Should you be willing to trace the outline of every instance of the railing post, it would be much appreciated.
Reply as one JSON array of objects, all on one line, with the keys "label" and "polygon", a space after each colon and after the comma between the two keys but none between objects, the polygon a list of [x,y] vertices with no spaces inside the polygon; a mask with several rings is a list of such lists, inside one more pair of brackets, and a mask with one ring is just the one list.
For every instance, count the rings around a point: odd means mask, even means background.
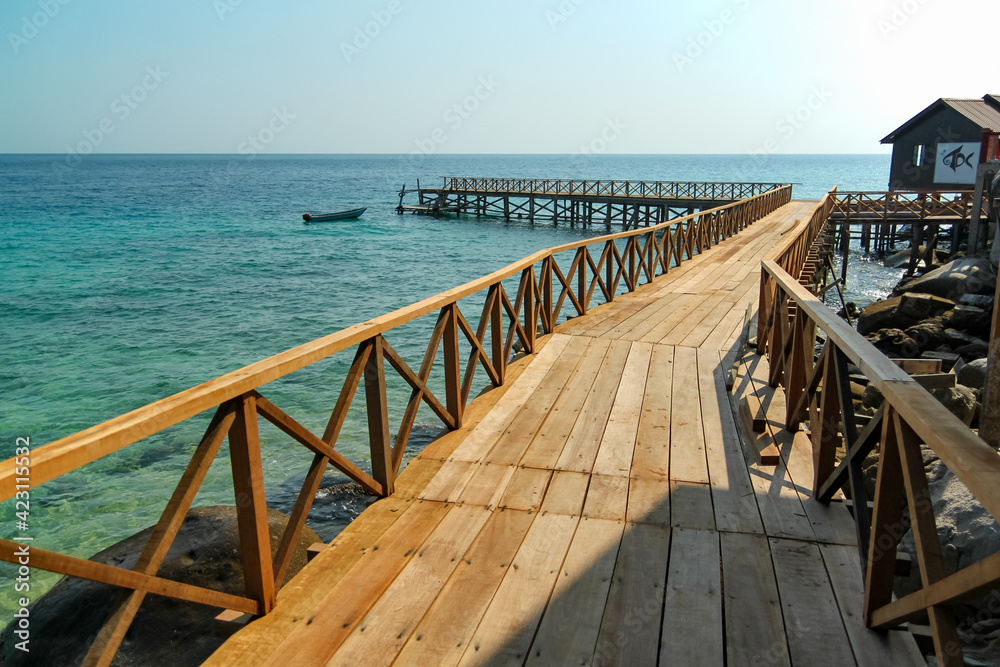
[{"label": "railing post", "polygon": [[457,428],[461,427],[463,414],[462,385],[459,346],[459,331],[457,305],[453,303],[442,308],[446,320],[443,339],[444,365],[446,396],[446,406],[449,412],[455,419]]},{"label": "railing post", "polygon": [[543,260],[540,273],[542,304],[542,316],[543,332],[547,334],[553,332],[555,325],[553,318],[553,272],[552,265],[554,258],[551,255]]},{"label": "railing post", "polygon": [[657,247],[655,231],[650,231],[648,235],[648,241],[647,246],[648,250],[647,257],[647,264],[650,277],[649,282],[653,281],[657,275],[656,268],[656,259]]},{"label": "railing post", "polygon": [[606,241],[607,261],[605,268],[606,272],[606,284],[609,294],[608,302],[614,301],[617,289],[613,283],[615,274],[613,264],[614,252],[615,250],[613,241]]},{"label": "railing post", "polygon": [[[911,527],[922,586],[929,587],[947,576],[934,513],[934,509],[921,453],[919,439],[897,412],[893,417],[897,437],[907,503],[911,520]],[[961,642],[957,632],[953,612],[945,606],[934,605],[927,608],[938,664],[944,667],[963,667],[965,663],[962,656]]]},{"label": "railing post", "polygon": [[585,246],[577,249],[578,277],[578,299],[581,305],[582,310],[581,315],[585,314],[588,310],[589,300],[587,296],[588,289],[586,277],[586,268],[588,252]]},{"label": "railing post", "polygon": [[626,249],[628,256],[628,274],[629,278],[628,283],[629,292],[635,291],[637,284],[636,261],[636,254],[637,250],[636,245],[636,236],[630,236],[627,242]]},{"label": "railing post", "polygon": [[863,613],[866,625],[871,627],[875,610],[892,601],[897,546],[903,533],[900,522],[903,497],[903,482],[901,462],[893,424],[895,411],[887,404],[883,419],[879,462],[877,473],[871,534],[864,587],[865,593]]},{"label": "railing post", "polygon": [[377,335],[370,343],[373,347],[365,367],[364,376],[368,426],[372,467],[372,477],[382,485],[386,496],[392,495],[394,488],[394,475],[389,428],[383,352],[381,335]]},{"label": "railing post", "polygon": [[788,350],[789,344],[787,337],[791,335],[793,344],[795,333],[788,321],[788,312],[790,297],[784,294],[779,285],[774,296],[770,338],[767,345],[770,351],[769,364],[769,375],[768,382],[770,387],[778,387],[784,380],[784,385],[787,402],[793,402],[798,399],[792,392],[788,384],[790,377],[787,373],[786,368],[791,362],[790,356],[794,354],[795,348]]},{"label": "railing post", "polygon": [[273,607],[276,594],[273,572],[271,549],[255,399],[253,393],[247,393],[240,397],[235,419],[229,433],[230,455],[238,522],[240,547],[246,595],[258,602],[258,614],[267,614]]},{"label": "railing post", "polygon": [[525,353],[529,354],[533,354],[535,350],[535,344],[537,333],[537,318],[535,306],[535,295],[536,285],[533,266],[529,266],[522,274],[523,296],[523,305],[524,327],[527,339],[527,343]]},{"label": "railing post", "polygon": [[501,293],[502,287],[499,283],[491,286],[487,299],[492,298],[490,313],[491,331],[491,349],[493,360],[493,365],[500,379],[502,385],[505,381],[507,360],[505,352],[502,311],[503,313]]},{"label": "railing post", "polygon": [[[818,494],[822,485],[833,472],[836,466],[836,450],[839,443],[838,429],[841,416],[841,410],[839,380],[837,372],[837,349],[832,349],[824,357],[822,373],[822,388],[819,404],[818,421],[810,424],[812,432],[814,478],[812,487],[814,495]],[[798,395],[788,403],[798,402]],[[828,341],[826,345],[835,345]],[[848,408],[853,410],[853,405]]]}]

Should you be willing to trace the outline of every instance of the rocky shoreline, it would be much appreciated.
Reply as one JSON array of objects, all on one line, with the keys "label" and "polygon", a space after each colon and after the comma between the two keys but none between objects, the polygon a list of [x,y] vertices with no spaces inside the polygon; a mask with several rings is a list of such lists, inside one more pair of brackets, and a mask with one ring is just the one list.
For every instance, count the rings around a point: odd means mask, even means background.
[{"label": "rocky shoreline", "polygon": [[[904,276],[889,295],[857,312],[848,303],[840,314],[856,321],[857,330],[873,345],[913,375],[940,402],[975,432],[979,429],[997,277],[997,272],[987,257],[966,257],[960,252],[941,264],[929,267],[923,275]],[[1000,551],[1000,526],[928,446],[921,447],[947,573],[951,573]],[[1000,592],[995,591],[956,609],[956,622],[965,647],[967,664],[1000,665]],[[860,376],[851,376],[855,413],[862,418],[874,416],[883,400],[877,389]],[[873,500],[879,455],[875,451],[863,462],[867,500]],[[895,592],[901,596],[921,588],[918,568],[914,565],[909,575],[897,577]],[[905,533],[899,547],[916,563],[916,554],[908,514],[904,512]]]}]

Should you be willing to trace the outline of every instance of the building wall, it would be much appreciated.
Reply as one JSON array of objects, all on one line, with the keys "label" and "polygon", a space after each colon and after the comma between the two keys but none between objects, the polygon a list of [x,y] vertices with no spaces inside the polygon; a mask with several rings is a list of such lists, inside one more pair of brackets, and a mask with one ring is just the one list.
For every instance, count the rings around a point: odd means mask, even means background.
[{"label": "building wall", "polygon": [[[935,189],[970,189],[970,185],[960,184],[934,183],[934,175],[936,148],[938,143],[973,142],[978,146],[982,139],[982,131],[979,126],[951,108],[943,105],[897,136],[893,146],[889,186],[889,190]],[[916,146],[924,146],[921,164],[914,163]]]}]

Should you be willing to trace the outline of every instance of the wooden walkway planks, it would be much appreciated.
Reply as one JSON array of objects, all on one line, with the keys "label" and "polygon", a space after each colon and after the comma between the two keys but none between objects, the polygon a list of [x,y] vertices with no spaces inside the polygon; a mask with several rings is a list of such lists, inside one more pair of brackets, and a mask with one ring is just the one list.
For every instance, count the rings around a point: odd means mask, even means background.
[{"label": "wooden walkway planks", "polygon": [[724,665],[724,645],[719,534],[713,531],[675,529],[673,533],[661,641],[660,661],[667,665]]},{"label": "wooden walkway planks", "polygon": [[592,659],[598,638],[624,527],[621,521],[583,518],[579,524],[540,626],[534,639],[526,665],[564,665],[568,667],[589,663]]},{"label": "wooden walkway planks", "polygon": [[[820,506],[807,495],[811,450],[790,433],[781,443],[781,465],[757,467],[724,384],[727,359],[735,359],[748,303],[756,301],[760,258],[812,205],[795,201],[727,243],[715,246],[647,286],[559,326],[529,363],[514,366],[513,382],[470,403],[463,428],[437,439],[399,477],[400,495],[373,504],[281,592],[274,612],[237,633],[206,663],[215,665],[300,664],[430,665],[531,664],[613,665],[696,664],[910,664],[919,659],[909,634],[874,635],[860,623],[861,575],[849,520],[842,505]],[[739,379],[749,386],[756,367]]]},{"label": "wooden walkway planks", "polygon": [[790,666],[788,642],[784,627],[779,596],[767,537],[733,533],[721,533],[722,568],[724,575],[726,650],[729,662],[738,665],[768,664]]},{"label": "wooden walkway planks", "polygon": [[625,530],[620,547],[593,661],[594,665],[604,666],[631,665],[654,665],[657,660],[670,538],[670,528],[646,524],[633,524]]},{"label": "wooden walkway planks", "polygon": [[464,654],[486,609],[493,597],[535,517],[524,511],[494,512],[467,552],[460,560],[453,573],[415,630],[411,633],[398,657],[387,651],[388,658],[405,665],[456,665]]}]

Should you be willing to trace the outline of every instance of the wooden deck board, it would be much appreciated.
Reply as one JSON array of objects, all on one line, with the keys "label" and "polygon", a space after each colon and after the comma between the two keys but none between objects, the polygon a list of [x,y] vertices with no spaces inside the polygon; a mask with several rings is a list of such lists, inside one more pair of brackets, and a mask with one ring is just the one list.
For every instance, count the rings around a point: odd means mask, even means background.
[{"label": "wooden deck board", "polygon": [[610,347],[595,381],[582,407],[578,417],[555,466],[559,470],[568,470],[590,473],[609,418],[628,357],[630,344],[624,341],[613,341]]},{"label": "wooden deck board", "polygon": [[527,512],[509,510],[492,513],[485,526],[457,566],[440,593],[404,645],[394,664],[418,666],[431,665],[455,665],[461,659],[485,611],[536,515]]},{"label": "wooden deck board", "polygon": [[588,348],[589,353],[579,363],[561,395],[520,461],[522,466],[548,469],[555,467],[583,409],[584,405],[599,374],[611,341],[606,339],[592,339]]},{"label": "wooden deck board", "polygon": [[568,667],[591,664],[623,532],[624,524],[620,521],[584,518],[579,524],[554,589],[551,602],[546,609],[529,654],[527,665],[564,665]]},{"label": "wooden deck board", "polygon": [[650,365],[652,346],[644,343],[632,343],[618,386],[614,401],[592,468],[594,474],[629,476],[633,459],[647,379],[650,373]]},{"label": "wooden deck board", "polygon": [[769,542],[785,621],[785,630],[793,664],[840,667],[856,664],[818,545],[811,543],[771,538]]},{"label": "wooden deck board", "polygon": [[857,549],[841,545],[821,544],[819,545],[848,635],[859,667],[878,667],[889,664],[925,667],[926,663],[909,635],[898,630],[882,634],[869,631],[864,625],[861,611],[864,595],[862,574]]},{"label": "wooden deck board", "polygon": [[765,534],[758,506],[724,382],[724,367],[718,352],[710,349],[698,349],[698,378],[710,480],[717,529],[721,531],[760,534]]},{"label": "wooden deck board", "polygon": [[[775,466],[764,466],[757,463],[757,458],[752,443],[747,443],[743,448],[755,497],[767,535],[813,541],[815,536],[799,492],[789,474],[784,459]],[[745,364],[739,367],[731,403],[734,413],[738,414],[741,397],[746,393],[753,391],[752,377]],[[746,432],[741,422],[737,418],[737,428],[743,438],[753,438],[752,434]],[[750,366],[754,366],[759,362],[748,353],[747,359],[752,359]]]},{"label": "wooden deck board", "polygon": [[444,503],[420,502],[413,507],[383,535],[382,539],[341,579],[313,609],[309,615],[300,619],[263,664],[321,664],[329,659],[391,584],[395,578],[412,559],[429,535],[439,524],[452,506]]},{"label": "wooden deck board", "polygon": [[393,661],[426,611],[437,596],[461,559],[490,516],[490,512],[485,508],[471,505],[453,507],[418,551],[416,558],[412,558],[354,631],[348,637],[338,651],[337,661],[348,664],[391,665]]},{"label": "wooden deck board", "polygon": [[[842,506],[823,506],[810,499],[811,449],[802,438],[769,423],[769,433],[782,450],[778,467],[757,466],[733,406],[767,374],[759,359],[745,359],[733,395],[724,387],[728,360],[737,359],[748,305],[757,301],[760,259],[813,205],[795,201],[741,233],[739,239],[714,246],[647,285],[557,326],[555,334],[539,337],[540,352],[510,365],[507,385],[485,393],[467,407],[463,427],[437,438],[402,471],[394,497],[374,503],[280,592],[275,611],[232,636],[205,664],[523,665],[919,664],[919,655],[908,633],[870,633],[860,620],[863,593],[851,521]],[[771,410],[783,411],[782,394],[772,393],[765,398]]]},{"label": "wooden deck board", "polygon": [[791,666],[778,592],[768,543],[765,537],[733,533],[721,533],[723,579],[725,606],[726,649],[729,663],[740,665],[765,664]]},{"label": "wooden deck board", "polygon": [[657,660],[668,555],[670,546],[670,528],[646,524],[632,524],[626,528],[619,551],[595,652],[593,664],[602,667],[625,665],[654,665]]},{"label": "wooden deck board", "polygon": [[[532,394],[559,358],[563,351],[573,339],[564,335],[554,335],[523,375],[510,385],[503,397],[498,400],[494,408],[478,423],[474,422],[469,434],[453,452],[452,457],[459,460],[478,462],[486,456],[495,443],[500,434],[508,427],[520,408]],[[574,347],[584,348],[587,341],[575,341]]]},{"label": "wooden deck board", "polygon": [[537,515],[497,590],[459,664],[521,665],[525,661],[539,622],[548,603],[579,521],[578,517],[544,513]]},{"label": "wooden deck board", "polygon": [[580,358],[585,355],[588,346],[579,345],[580,339],[574,339],[563,351],[559,358],[549,370],[540,386],[528,397],[506,429],[498,435],[498,441],[502,437],[505,447],[494,447],[482,460],[489,463],[503,465],[513,465],[518,463],[529,444],[536,435],[569,381],[572,379]]},{"label": "wooden deck board", "polygon": [[649,368],[649,374],[646,381],[631,467],[631,475],[635,477],[652,477],[663,480],[669,478],[671,394],[673,377],[673,367],[674,347],[655,345],[652,350]]},{"label": "wooden deck board", "polygon": [[697,387],[697,351],[692,348],[676,348],[674,357],[670,441],[670,479],[705,484],[709,483],[708,465],[705,450],[705,440],[701,414],[701,402]]},{"label": "wooden deck board", "polygon": [[724,665],[724,642],[719,533],[695,530],[674,529],[672,533],[671,549],[661,641],[660,660],[665,665]]}]

